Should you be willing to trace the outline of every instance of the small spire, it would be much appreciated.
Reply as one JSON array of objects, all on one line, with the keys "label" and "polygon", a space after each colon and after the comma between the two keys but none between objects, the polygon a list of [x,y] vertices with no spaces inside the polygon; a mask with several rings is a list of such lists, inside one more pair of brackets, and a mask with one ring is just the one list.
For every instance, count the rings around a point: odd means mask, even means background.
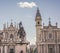
[{"label": "small spire", "polygon": [[41,17],[40,11],[38,7],[37,6],[36,18],[36,20],[38,16],[40,20],[42,20]]},{"label": "small spire", "polygon": [[41,16],[40,13],[39,8],[37,6],[37,11],[36,16]]},{"label": "small spire", "polygon": [[51,18],[49,16],[49,26],[51,26]]},{"label": "small spire", "polygon": [[6,28],[6,24],[2,24],[4,25],[4,31]]},{"label": "small spire", "polygon": [[16,21],[15,23],[15,28],[16,26]]},{"label": "small spire", "polygon": [[18,22],[17,24],[17,30],[18,28]]},{"label": "small spire", "polygon": [[13,26],[12,20],[11,18],[11,22],[10,26]]}]

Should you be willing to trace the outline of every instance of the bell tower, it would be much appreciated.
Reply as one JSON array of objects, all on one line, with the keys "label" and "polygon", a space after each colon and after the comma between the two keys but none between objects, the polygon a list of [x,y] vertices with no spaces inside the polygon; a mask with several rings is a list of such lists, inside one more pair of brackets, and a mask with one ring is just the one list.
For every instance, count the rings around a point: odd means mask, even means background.
[{"label": "bell tower", "polygon": [[42,24],[42,20],[41,15],[39,9],[40,8],[37,8],[36,17],[35,16],[36,28],[36,42],[39,42],[40,40],[40,38],[39,38],[41,34]]},{"label": "bell tower", "polygon": [[40,8],[37,8],[36,17],[35,16],[36,28],[36,39],[37,51],[39,49],[38,53],[40,53],[40,50],[38,46],[41,40],[41,35],[42,37],[41,33],[42,27],[42,20],[41,15],[39,9]]}]

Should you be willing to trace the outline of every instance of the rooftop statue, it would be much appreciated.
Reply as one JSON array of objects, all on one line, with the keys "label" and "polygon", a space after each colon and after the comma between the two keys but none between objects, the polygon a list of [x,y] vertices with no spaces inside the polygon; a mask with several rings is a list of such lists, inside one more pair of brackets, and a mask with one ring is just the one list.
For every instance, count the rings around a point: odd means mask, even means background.
[{"label": "rooftop statue", "polygon": [[20,22],[19,25],[19,31],[18,29],[19,39],[20,37],[22,41],[23,41],[26,34],[24,29],[22,25],[22,22]]}]

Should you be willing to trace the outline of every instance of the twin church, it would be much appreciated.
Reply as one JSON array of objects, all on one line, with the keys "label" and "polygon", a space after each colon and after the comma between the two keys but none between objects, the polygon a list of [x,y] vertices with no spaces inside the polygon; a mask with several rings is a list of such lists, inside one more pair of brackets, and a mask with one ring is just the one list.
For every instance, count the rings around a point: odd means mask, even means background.
[{"label": "twin church", "polygon": [[[56,22],[55,26],[53,25],[52,24],[49,17],[49,21],[47,26],[44,25],[44,22],[42,26],[42,19],[41,15],[39,11],[39,9],[37,9],[36,18],[35,16],[36,28],[36,44],[38,53],[60,53],[60,28],[58,28],[58,23]],[[44,19],[45,19],[45,18],[44,17]]]},{"label": "twin church", "polygon": [[26,53],[27,51],[27,46],[29,43],[26,39],[26,33],[22,24],[22,22],[19,23],[19,28],[16,27],[16,25],[15,27],[11,21],[11,23],[9,27],[6,27],[5,23],[4,25],[4,29],[0,31],[0,53]]},{"label": "twin church", "polygon": [[[36,26],[35,24],[36,30],[36,46],[37,50],[36,48],[37,52],[38,53],[60,53],[60,28],[58,28],[58,27],[57,24],[58,26],[57,21],[55,26],[52,25],[50,19],[47,27],[46,25],[45,27],[44,23],[42,26],[42,19],[41,15],[39,11],[39,8],[37,8],[36,17],[35,18]],[[4,26],[3,30],[0,30],[0,53],[27,53],[27,45],[29,45],[29,43],[26,39],[26,33],[22,24],[22,22],[19,23],[19,27],[17,29],[16,25],[15,27],[11,21],[10,26],[9,26],[6,27],[5,23]]]}]

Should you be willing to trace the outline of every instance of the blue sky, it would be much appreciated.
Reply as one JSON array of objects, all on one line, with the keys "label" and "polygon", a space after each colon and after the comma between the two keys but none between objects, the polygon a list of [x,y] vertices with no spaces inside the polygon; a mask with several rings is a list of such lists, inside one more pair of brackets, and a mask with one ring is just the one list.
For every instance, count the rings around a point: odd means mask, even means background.
[{"label": "blue sky", "polygon": [[27,8],[23,8],[18,6],[17,3],[22,2],[26,2],[30,3],[33,2],[39,7],[40,11],[43,21],[41,21],[45,23],[45,25],[48,25],[48,18],[51,17],[52,26],[53,24],[54,26],[57,21],[58,23],[58,27],[60,27],[60,0],[0,0],[0,29],[3,29],[3,24],[8,22],[10,24],[12,18],[13,20],[13,24],[15,24],[15,21],[17,25],[21,20],[26,31],[28,41],[30,41],[32,45],[33,44],[35,43],[35,38],[36,34],[35,30],[36,32],[35,25],[35,19],[36,11],[37,7]]}]

